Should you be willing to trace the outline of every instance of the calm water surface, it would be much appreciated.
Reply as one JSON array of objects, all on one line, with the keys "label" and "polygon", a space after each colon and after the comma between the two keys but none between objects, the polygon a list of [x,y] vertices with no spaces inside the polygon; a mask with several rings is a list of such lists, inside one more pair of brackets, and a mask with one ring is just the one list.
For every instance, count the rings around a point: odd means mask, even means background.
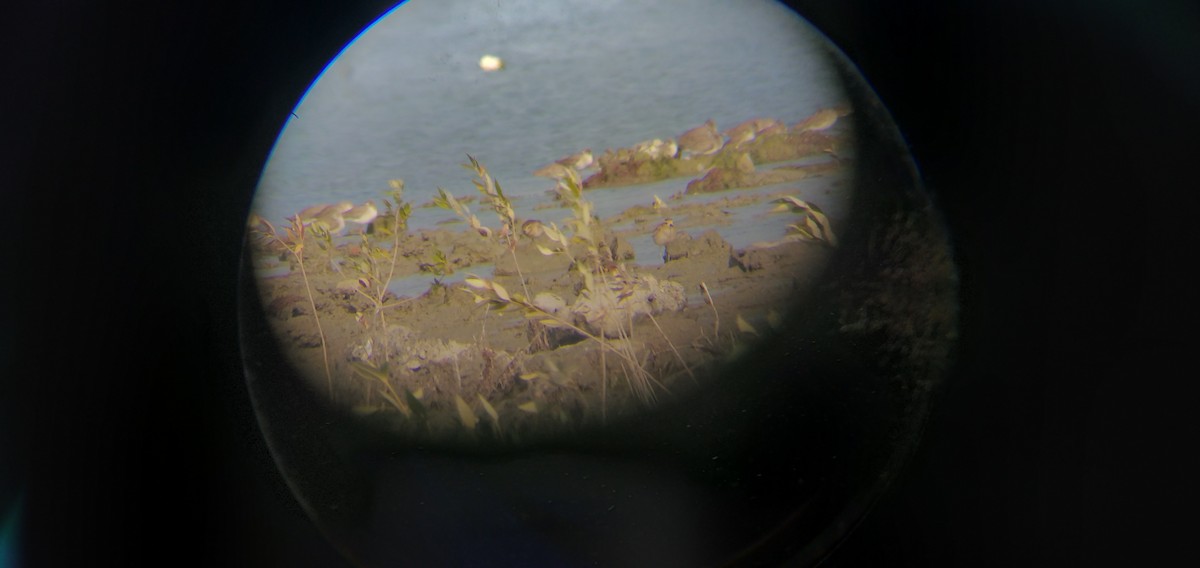
[{"label": "calm water surface", "polygon": [[[358,202],[384,195],[392,178],[406,180],[405,199],[418,205],[431,199],[439,185],[460,196],[474,194],[471,173],[461,168],[468,153],[480,159],[511,195],[531,207],[554,183],[531,175],[532,170],[576,150],[628,146],[646,139],[672,137],[711,118],[723,130],[751,117],[768,116],[795,123],[820,108],[843,102],[835,74],[818,45],[819,34],[783,5],[768,1],[674,0],[561,1],[505,0],[413,0],[385,15],[340,54],[301,100],[281,134],[264,171],[254,206],[256,212],[275,222],[311,204],[347,199]],[[624,196],[639,203],[652,192],[665,197],[685,187],[686,178],[640,188],[638,197]],[[414,209],[413,228],[428,227],[448,216],[443,210]],[[504,71],[485,73],[477,65],[485,52],[505,58]],[[598,191],[587,194],[603,210],[606,199],[619,193]],[[496,224],[490,213],[471,206],[486,224]],[[831,213],[837,204],[818,202]]]}]

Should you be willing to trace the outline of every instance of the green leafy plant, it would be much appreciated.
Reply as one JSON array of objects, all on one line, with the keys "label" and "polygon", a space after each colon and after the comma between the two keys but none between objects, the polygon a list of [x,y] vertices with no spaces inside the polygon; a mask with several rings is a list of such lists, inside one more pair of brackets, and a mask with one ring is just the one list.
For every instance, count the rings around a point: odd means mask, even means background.
[{"label": "green leafy plant", "polygon": [[[348,264],[359,278],[359,287],[355,292],[370,301],[374,308],[375,315],[383,319],[383,310],[401,304],[389,297],[388,287],[394,277],[400,248],[399,240],[407,225],[407,219],[411,213],[411,205],[402,201],[402,193],[399,188],[391,192],[391,199],[384,198],[385,212],[384,218],[390,222],[381,224],[381,228],[377,230],[374,237],[364,232],[360,237],[360,254],[349,260]],[[390,247],[382,247],[378,241],[390,238]]]},{"label": "green leafy plant", "polygon": [[419,268],[422,272],[426,272],[434,275],[435,279],[434,284],[440,286],[443,278],[454,273],[454,268],[442,250],[435,248],[431,253],[432,257],[430,261],[424,261],[419,263]]},{"label": "green leafy plant", "polygon": [[[388,331],[387,311],[409,301],[396,299],[388,289],[395,275],[400,247],[400,239],[407,229],[407,222],[412,210],[411,205],[403,200],[403,183],[394,179],[388,198],[383,198],[384,212],[371,235],[365,232],[360,237],[360,253],[346,262],[356,277],[355,294],[369,301],[372,307],[371,320],[381,345],[386,348],[380,350],[382,361],[376,366],[368,361],[368,366],[375,370],[374,374],[364,373],[364,368],[354,367],[360,375],[379,380],[386,387],[383,394],[388,401],[410,417],[405,403],[390,385],[388,370],[390,366],[387,335]],[[390,246],[382,246],[387,241]]]}]

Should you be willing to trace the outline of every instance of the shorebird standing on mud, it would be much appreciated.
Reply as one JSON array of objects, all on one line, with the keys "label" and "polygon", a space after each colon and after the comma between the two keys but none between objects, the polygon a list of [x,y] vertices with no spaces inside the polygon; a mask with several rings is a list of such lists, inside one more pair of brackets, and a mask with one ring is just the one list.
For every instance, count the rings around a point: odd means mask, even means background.
[{"label": "shorebird standing on mud", "polygon": [[320,228],[332,235],[340,233],[345,227],[345,221],[341,212],[334,208],[328,208],[323,211],[312,221],[312,226]]},{"label": "shorebird standing on mud", "polygon": [[713,120],[709,119],[703,125],[690,129],[679,136],[677,142],[681,157],[686,153],[691,156],[714,154],[724,146],[724,139],[717,129]]},{"label": "shorebird standing on mud", "polygon": [[342,215],[345,221],[360,224],[362,232],[366,232],[369,226],[378,216],[379,212],[373,201],[369,200],[363,204],[352,208],[344,212]]},{"label": "shorebird standing on mud", "polygon": [[658,157],[672,159],[678,156],[679,149],[676,140],[672,138],[664,142],[658,149]]},{"label": "shorebird standing on mud", "polygon": [[574,173],[574,169],[556,162],[547,165],[532,172],[533,176],[544,177],[556,180],[562,180]]},{"label": "shorebird standing on mud", "polygon": [[578,171],[585,170],[593,166],[595,162],[593,153],[589,147],[575,154],[558,159],[555,163],[572,168]]},{"label": "shorebird standing on mud", "polygon": [[643,141],[636,144],[632,147],[633,151],[637,154],[651,160],[664,159],[674,159],[678,152],[678,147],[675,139],[669,139],[665,141],[657,139]]},{"label": "shorebird standing on mud", "polygon": [[756,123],[756,119],[751,119],[737,125],[724,132],[722,135],[728,138],[728,145],[735,148],[754,139],[757,133]]},{"label": "shorebird standing on mud", "polygon": [[544,233],[544,227],[540,221],[531,219],[523,222],[521,228],[523,234],[532,239],[539,237]]},{"label": "shorebird standing on mud", "polygon": [[675,231],[674,224],[672,219],[666,219],[653,230],[653,239],[656,244],[660,246],[664,246],[673,240],[675,236]]},{"label": "shorebird standing on mud", "polygon": [[319,228],[331,234],[336,234],[345,228],[345,221],[342,214],[353,208],[353,203],[349,201],[340,201],[333,204],[319,204],[303,209],[295,215],[286,219],[290,221],[299,221],[301,225]]},{"label": "shorebird standing on mud", "polygon": [[287,218],[290,220],[298,219],[302,224],[306,225],[310,224],[322,212],[332,205],[324,203],[315,205],[302,209],[295,216]]}]

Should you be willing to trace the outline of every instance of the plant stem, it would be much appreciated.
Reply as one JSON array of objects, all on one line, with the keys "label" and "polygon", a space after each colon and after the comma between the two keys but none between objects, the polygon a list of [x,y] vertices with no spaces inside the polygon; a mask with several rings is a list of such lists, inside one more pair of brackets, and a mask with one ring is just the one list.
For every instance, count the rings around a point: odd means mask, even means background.
[{"label": "plant stem", "polygon": [[708,289],[705,283],[701,282],[701,288],[705,295],[708,304],[713,309],[714,315],[714,337],[719,337],[719,314],[712,299]]},{"label": "plant stem", "polygon": [[456,374],[458,390],[460,394],[462,391],[462,383],[461,374],[459,369],[458,360],[457,362],[458,355],[453,355],[452,360]]},{"label": "plant stem", "polygon": [[318,331],[321,343],[325,374],[326,374],[330,399],[333,400],[332,377],[329,362],[327,346],[325,335],[322,328],[311,286],[307,277],[303,259],[303,251],[300,249],[292,251],[298,262],[305,285],[306,290]]},{"label": "plant stem", "polygon": [[525,280],[515,253],[515,247],[510,246],[509,249],[514,262],[515,267],[523,289],[525,293],[526,298],[531,301],[533,299],[526,284]]},{"label": "plant stem", "polygon": [[647,312],[647,314],[652,322],[666,341],[680,363],[694,382],[696,378],[692,371],[665,332],[651,313]]}]

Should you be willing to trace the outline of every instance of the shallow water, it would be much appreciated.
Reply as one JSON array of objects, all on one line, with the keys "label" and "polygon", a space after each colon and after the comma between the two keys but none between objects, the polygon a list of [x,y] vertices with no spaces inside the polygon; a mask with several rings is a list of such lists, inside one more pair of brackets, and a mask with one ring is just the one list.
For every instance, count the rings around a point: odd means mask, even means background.
[{"label": "shallow water", "polygon": [[[425,293],[435,281],[435,277],[426,273],[418,273],[411,275],[393,279],[387,289],[398,297],[415,297]],[[448,285],[460,284],[466,278],[473,274],[489,277],[493,276],[494,264],[487,263],[472,266],[465,269],[456,271],[452,274],[444,276],[440,280],[443,284]]]},{"label": "shallow water", "polygon": [[[743,249],[755,243],[779,240],[788,232],[787,225],[803,218],[794,214],[772,212],[771,197],[784,192],[816,205],[826,214],[835,229],[842,226],[851,201],[850,170],[842,169],[817,177],[747,189],[733,189],[666,200],[669,207],[659,213],[662,218],[673,217],[672,207],[713,203],[735,198],[761,196],[757,203],[722,208],[723,215],[708,222],[679,224],[679,230],[695,237],[709,229],[714,229],[736,249]],[[597,216],[606,220],[637,205],[648,206],[655,196],[668,196],[682,191],[691,178],[678,178],[644,185],[596,189],[585,192],[585,198],[592,202]],[[664,247],[653,242],[652,236],[646,229],[659,221],[653,220],[640,227],[641,233],[623,237],[635,251],[634,263],[643,266],[662,265]],[[465,230],[466,226],[452,212],[435,208],[415,208],[409,224],[417,229],[436,226],[454,230]],[[548,202],[548,197],[536,200],[528,197],[513,204],[520,219],[533,218],[562,225],[571,213],[563,208],[534,210],[535,204]],[[399,297],[410,297],[423,294],[436,279],[432,274],[419,273],[394,279],[387,288]],[[272,259],[258,259],[255,275],[259,279],[287,275],[290,271],[288,262],[276,262]],[[493,264],[479,264],[443,277],[441,281],[446,284],[460,283],[468,272],[487,277],[493,276]],[[477,202],[467,206],[487,225],[495,229],[500,225],[494,215]],[[640,228],[633,220],[608,224],[609,230],[617,233]],[[357,243],[358,235],[335,236],[335,244]],[[802,164],[812,160],[778,164]],[[378,245],[387,248],[391,246],[385,242]]]},{"label": "shallow water", "polygon": [[[816,32],[781,4],[708,0],[622,0],[605,3],[576,0],[549,4],[534,1],[414,0],[395,9],[344,50],[300,101],[281,134],[264,171],[254,206],[256,213],[276,222],[308,205],[345,199],[359,202],[384,195],[392,178],[406,180],[406,200],[418,205],[431,199],[439,186],[460,195],[473,195],[472,174],[460,167],[468,153],[481,160],[510,195],[522,202],[540,201],[553,182],[530,175],[535,168],[583,148],[625,147],[646,139],[672,137],[712,117],[722,130],[751,117],[770,116],[794,124],[819,108],[843,102],[831,66],[813,46]],[[415,209],[409,225],[416,230],[442,220],[442,210]],[[504,57],[507,68],[488,74],[478,68],[478,58],[488,52]],[[642,188],[665,199],[689,181],[682,179]],[[599,207],[608,207],[604,199],[588,193]]]}]

